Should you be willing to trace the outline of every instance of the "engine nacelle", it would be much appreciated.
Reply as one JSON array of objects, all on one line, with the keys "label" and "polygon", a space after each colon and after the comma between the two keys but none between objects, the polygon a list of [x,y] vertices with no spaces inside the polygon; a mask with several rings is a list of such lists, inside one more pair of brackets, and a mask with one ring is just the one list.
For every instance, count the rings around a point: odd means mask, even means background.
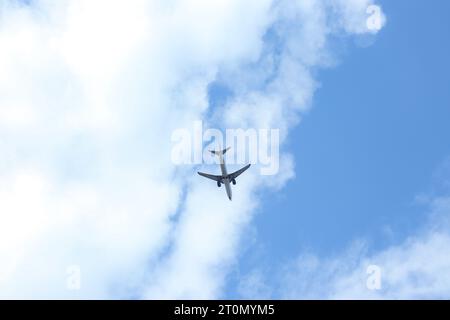
[{"label": "engine nacelle", "polygon": [[217,181],[217,185],[220,189],[221,185],[221,182],[219,181]]},{"label": "engine nacelle", "polygon": [[237,180],[233,179],[231,181],[233,185],[236,185],[236,181]]}]

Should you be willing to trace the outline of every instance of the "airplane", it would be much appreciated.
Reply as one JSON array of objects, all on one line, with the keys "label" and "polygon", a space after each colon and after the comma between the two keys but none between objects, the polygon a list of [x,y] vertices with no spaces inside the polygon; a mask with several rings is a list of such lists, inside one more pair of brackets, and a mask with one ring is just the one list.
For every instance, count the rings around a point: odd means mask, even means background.
[{"label": "airplane", "polygon": [[225,186],[226,192],[228,197],[231,202],[232,198],[232,194],[230,182],[231,183],[236,186],[236,178],[249,168],[252,165],[250,164],[233,173],[228,174],[223,155],[231,148],[228,148],[221,151],[215,151],[209,150],[213,155],[217,155],[219,158],[222,175],[214,175],[198,172],[199,175],[215,181],[217,182],[217,185],[220,189],[222,182]]}]

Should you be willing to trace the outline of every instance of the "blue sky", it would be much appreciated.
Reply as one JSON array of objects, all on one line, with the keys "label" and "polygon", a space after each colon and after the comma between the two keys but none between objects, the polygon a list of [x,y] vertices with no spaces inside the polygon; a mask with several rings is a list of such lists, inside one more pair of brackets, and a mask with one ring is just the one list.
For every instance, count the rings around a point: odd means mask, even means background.
[{"label": "blue sky", "polygon": [[[259,265],[272,271],[304,251],[315,252],[319,257],[334,256],[345,250],[353,240],[361,238],[369,242],[369,250],[376,251],[400,242],[421,228],[427,221],[426,206],[415,201],[417,195],[435,192],[433,175],[450,154],[450,127],[448,123],[450,116],[450,43],[448,39],[450,2],[436,0],[431,6],[429,1],[380,1],[388,20],[387,25],[377,36],[373,44],[366,48],[359,46],[358,38],[339,45],[340,66],[318,72],[318,79],[321,85],[315,96],[312,109],[290,135],[287,148],[295,155],[296,175],[279,194],[265,193],[255,223],[257,242],[249,246],[240,263],[239,273],[245,273]],[[235,288],[230,288],[230,296],[233,296]]]},{"label": "blue sky", "polygon": [[[211,299],[218,298],[446,298],[450,297],[450,258],[446,253],[450,244],[450,145],[449,40],[448,1],[352,0],[231,0],[222,2],[183,0],[172,1],[81,0],[51,1],[0,0],[0,243],[0,298],[157,298]],[[230,128],[281,129],[280,171],[276,176],[261,175],[257,164],[239,178],[230,203],[222,190],[197,175],[196,171],[218,172],[217,165],[173,163],[173,132],[190,129],[196,121],[224,130]],[[366,283],[366,266],[380,267],[383,285],[374,292]],[[375,6],[380,11],[378,28],[368,23]]]}]

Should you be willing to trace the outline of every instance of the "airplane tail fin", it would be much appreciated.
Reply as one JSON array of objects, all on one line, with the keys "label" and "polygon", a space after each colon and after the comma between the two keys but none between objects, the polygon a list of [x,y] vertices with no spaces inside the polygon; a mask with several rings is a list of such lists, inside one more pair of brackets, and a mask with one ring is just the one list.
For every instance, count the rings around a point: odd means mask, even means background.
[{"label": "airplane tail fin", "polygon": [[227,151],[231,149],[231,147],[229,147],[221,151],[217,151],[211,150],[209,151],[214,155],[224,155]]}]

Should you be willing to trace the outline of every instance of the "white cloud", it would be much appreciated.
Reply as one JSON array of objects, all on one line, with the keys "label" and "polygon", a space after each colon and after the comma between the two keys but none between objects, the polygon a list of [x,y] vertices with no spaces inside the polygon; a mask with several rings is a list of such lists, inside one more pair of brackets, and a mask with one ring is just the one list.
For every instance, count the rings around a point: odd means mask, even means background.
[{"label": "white cloud", "polygon": [[[308,109],[316,84],[310,68],[328,65],[331,58],[326,45],[328,37],[336,32],[360,32],[367,14],[363,6],[371,1],[356,1],[353,10],[335,13],[331,8],[342,8],[342,1],[205,1],[185,0],[165,2],[149,1],[64,1],[36,0],[29,6],[13,0],[0,0],[0,202],[1,231],[0,236],[0,297],[101,298],[138,296],[142,293],[147,297],[220,297],[228,267],[235,260],[241,234],[257,204],[256,190],[261,181],[279,188],[293,175],[291,157],[283,153],[285,174],[266,180],[251,173],[239,180],[239,195],[230,203],[223,194],[204,181],[192,177],[192,168],[176,168],[170,163],[171,133],[174,128],[191,126],[192,120],[201,118],[208,107],[208,85],[215,80],[223,81],[235,94],[226,107],[214,111],[229,126],[280,127],[285,137],[289,128],[296,123],[297,113]],[[66,288],[67,266],[79,265],[82,276],[82,291],[71,291]],[[332,22],[351,20],[352,29]],[[269,28],[273,40],[266,40]]]},{"label": "white cloud", "polygon": [[[244,298],[259,298],[264,297],[294,299],[448,299],[450,295],[450,257],[446,253],[450,244],[449,220],[450,216],[450,197],[438,197],[430,202],[430,220],[415,234],[400,242],[374,252],[363,240],[356,241],[344,252],[334,257],[322,258],[310,253],[304,253],[277,270],[270,270],[277,275],[268,277],[268,275],[256,269],[247,276],[243,276],[239,286],[246,290],[240,290],[240,295]],[[370,266],[375,266],[380,272],[380,287],[376,289],[370,285],[374,273]],[[267,286],[272,289],[267,292]]]}]

